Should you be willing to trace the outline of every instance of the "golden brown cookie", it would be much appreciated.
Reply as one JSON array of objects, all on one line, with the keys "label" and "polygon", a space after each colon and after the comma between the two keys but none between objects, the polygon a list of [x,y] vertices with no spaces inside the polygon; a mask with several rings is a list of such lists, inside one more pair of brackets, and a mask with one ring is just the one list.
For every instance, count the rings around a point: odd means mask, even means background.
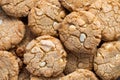
[{"label": "golden brown cookie", "polygon": [[41,35],[49,35],[56,36],[58,35],[57,30],[58,27],[57,27],[60,22],[62,21],[65,16],[65,12],[58,0],[39,0],[41,1],[37,2],[35,7],[31,10],[29,15],[28,18],[29,27],[30,27],[32,32],[38,36]]},{"label": "golden brown cookie", "polygon": [[7,50],[11,48],[12,48],[19,43],[21,43],[19,42],[23,39],[25,31],[25,27],[23,23],[21,23],[23,22],[19,20],[8,16],[6,15],[5,14],[0,8],[0,50]]},{"label": "golden brown cookie", "polygon": [[12,53],[5,51],[0,51],[0,80],[17,80],[18,78],[19,69],[18,62],[16,58]]},{"label": "golden brown cookie", "polygon": [[94,73],[88,70],[84,69],[79,69],[75,71],[59,79],[60,80],[98,80]]},{"label": "golden brown cookie", "polygon": [[72,73],[73,72],[77,69],[85,69],[92,70],[93,66],[93,55],[87,54],[75,54],[71,52],[68,52],[67,57],[67,62],[64,72],[66,74]]},{"label": "golden brown cookie", "polygon": [[95,17],[92,13],[85,11],[81,11],[79,12],[73,12],[66,16],[62,23],[61,24],[59,29],[59,33],[60,39],[65,47],[70,51],[74,53],[80,53],[95,54],[96,48],[99,44],[101,40],[101,29],[102,31],[101,25],[97,17]]},{"label": "golden brown cookie", "polygon": [[62,72],[61,74],[55,77],[45,78],[47,77],[39,77],[31,75],[31,76],[30,80],[57,80],[64,76],[64,74]]},{"label": "golden brown cookie", "polygon": [[103,24],[102,39],[105,41],[110,41],[115,40],[119,38],[120,38],[120,4],[115,0],[97,0],[89,7],[89,11],[91,12],[100,19],[102,24]]},{"label": "golden brown cookie", "polygon": [[111,42],[105,43],[101,46],[102,47],[98,49],[97,54],[95,57],[94,62],[94,69],[97,75],[101,78],[103,79],[101,80],[116,80],[120,75],[120,41],[114,41],[116,42]]},{"label": "golden brown cookie", "polygon": [[83,10],[88,10],[90,5],[97,0],[59,0],[64,7],[70,11],[74,11]]},{"label": "golden brown cookie", "polygon": [[42,76],[47,77],[56,76],[63,72],[64,69],[66,65],[66,53],[62,45],[58,39],[50,36],[41,36],[37,38],[36,39],[31,41],[27,46],[26,49],[26,53],[24,55],[24,63],[28,66],[26,67],[29,72],[34,75],[38,76]]},{"label": "golden brown cookie", "polygon": [[3,9],[8,15],[16,17],[23,17],[27,16],[30,11],[32,7],[34,7],[35,2],[39,0],[1,0],[0,3],[0,7],[1,5]]}]

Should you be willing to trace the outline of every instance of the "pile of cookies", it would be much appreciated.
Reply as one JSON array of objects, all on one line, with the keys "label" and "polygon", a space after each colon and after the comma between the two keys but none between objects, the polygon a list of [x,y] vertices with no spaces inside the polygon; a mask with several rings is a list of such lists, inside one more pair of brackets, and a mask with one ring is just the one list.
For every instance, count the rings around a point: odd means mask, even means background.
[{"label": "pile of cookies", "polygon": [[0,0],[0,80],[118,80],[120,76],[120,0]]}]

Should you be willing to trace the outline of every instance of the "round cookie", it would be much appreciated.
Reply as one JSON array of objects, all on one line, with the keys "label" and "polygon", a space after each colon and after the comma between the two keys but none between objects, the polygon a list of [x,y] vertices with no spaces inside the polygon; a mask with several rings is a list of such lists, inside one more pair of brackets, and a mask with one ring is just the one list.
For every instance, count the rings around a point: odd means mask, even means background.
[{"label": "round cookie", "polygon": [[35,7],[31,9],[33,10],[31,10],[29,15],[28,17],[28,21],[29,27],[30,27],[32,32],[36,35],[38,36],[41,35],[47,35],[56,36],[58,35],[57,31],[58,25],[63,19],[64,18],[66,13],[65,12],[58,0],[39,0],[41,1],[37,2]]},{"label": "round cookie", "polygon": [[103,26],[102,35],[102,39],[105,41],[110,41],[115,40],[119,38],[120,38],[120,4],[115,0],[97,0],[89,7],[89,11],[91,12],[100,19]]},{"label": "round cookie", "polygon": [[78,12],[73,12],[66,16],[62,23],[61,24],[58,30],[59,30],[59,33],[60,39],[65,47],[70,51],[74,53],[80,53],[95,54],[96,48],[99,44],[101,40],[101,29],[102,31],[101,25],[98,19],[94,15],[89,12],[85,11],[82,11]]},{"label": "round cookie", "polygon": [[72,73],[73,72],[77,69],[85,69],[92,70],[93,66],[93,55],[87,54],[75,54],[70,52],[70,53],[67,54],[67,62],[64,72],[66,74]]},{"label": "round cookie", "polygon": [[60,80],[98,80],[94,73],[88,70],[84,69],[79,69],[75,71],[59,79]]},{"label": "round cookie", "polygon": [[11,53],[6,51],[0,51],[0,80],[17,80],[19,71],[18,61],[17,61],[15,56]]},{"label": "round cookie", "polygon": [[23,23],[21,23],[23,22],[19,20],[11,17],[9,17],[6,15],[5,14],[0,8],[0,50],[7,50],[11,48],[12,48],[19,43],[21,43],[19,42],[23,39],[25,31],[25,27]]},{"label": "round cookie", "polygon": [[74,11],[78,10],[76,11],[81,10],[88,10],[90,5],[97,0],[59,0],[64,7],[70,11]]},{"label": "round cookie", "polygon": [[34,8],[34,5],[37,0],[0,0],[0,5],[1,5],[3,9],[6,13],[7,14],[14,17],[23,17],[27,16],[30,11],[33,6]]},{"label": "round cookie", "polygon": [[62,73],[61,74],[55,77],[45,78],[47,77],[39,77],[31,75],[31,76],[30,80],[57,80],[65,75]]},{"label": "round cookie", "polygon": [[22,57],[24,56],[22,55],[24,55],[26,51],[25,48],[30,41],[36,37],[33,35],[28,27],[29,26],[26,26],[26,30],[23,40],[17,45],[16,46],[16,51],[15,51],[17,55],[17,56]]},{"label": "round cookie", "polygon": [[105,43],[101,46],[102,47],[98,49],[97,54],[94,59],[94,70],[98,76],[104,80],[116,80],[120,75],[120,41],[114,41],[116,42],[111,42]]},{"label": "round cookie", "polygon": [[26,67],[29,72],[34,75],[38,76],[42,76],[47,77],[56,76],[63,72],[64,69],[66,65],[66,53],[62,45],[58,39],[50,36],[44,35],[45,36],[41,36],[37,38],[34,40],[33,40],[27,45],[26,49],[26,53],[24,55],[24,62],[27,66]]},{"label": "round cookie", "polygon": [[19,73],[18,80],[30,80],[30,73],[24,68],[20,70],[22,71]]}]

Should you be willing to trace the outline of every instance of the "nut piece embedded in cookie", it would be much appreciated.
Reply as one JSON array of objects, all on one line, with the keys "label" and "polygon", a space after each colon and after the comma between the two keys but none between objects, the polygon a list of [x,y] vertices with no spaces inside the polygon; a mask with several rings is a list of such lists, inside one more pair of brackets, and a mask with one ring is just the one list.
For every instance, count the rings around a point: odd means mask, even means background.
[{"label": "nut piece embedded in cookie", "polygon": [[8,16],[6,15],[5,14],[1,9],[0,11],[0,50],[7,50],[11,48],[12,48],[19,43],[20,43],[24,36],[25,31],[25,27],[23,23],[21,23],[23,22],[19,20]]},{"label": "nut piece embedded in cookie", "polygon": [[102,25],[103,23],[102,39],[105,41],[110,41],[115,40],[119,38],[120,38],[120,4],[115,0],[97,0],[94,2],[93,3],[89,8],[89,11],[96,15],[101,21]]},{"label": "nut piece embedded in cookie", "polygon": [[95,51],[97,46],[98,46],[101,40],[101,31],[102,29],[101,24],[97,18],[98,17],[95,17],[92,13],[85,11],[81,11],[79,12],[73,12],[66,16],[62,23],[61,24],[59,28],[59,32],[60,38],[65,47],[70,51],[74,53],[83,53],[81,54],[85,53],[94,54]]},{"label": "nut piece embedded in cookie", "polygon": [[34,40],[33,40],[27,45],[26,50],[26,54],[24,54],[24,63],[28,66],[26,67],[29,72],[34,75],[38,76],[42,76],[47,77],[56,76],[63,72],[64,69],[66,65],[66,53],[62,45],[58,39],[50,36],[41,36],[39,37]]},{"label": "nut piece embedded in cookie", "polygon": [[98,49],[97,54],[95,57],[94,62],[94,69],[97,75],[104,80],[116,80],[120,75],[120,41],[115,41],[117,42],[111,42],[105,43],[101,46],[102,47]]},{"label": "nut piece embedded in cookie", "polygon": [[23,17],[27,16],[30,11],[32,7],[34,7],[35,2],[37,2],[37,0],[2,0],[0,1],[0,5],[1,5],[3,9],[6,13],[7,14],[11,16],[18,17]]},{"label": "nut piece embedded in cookie", "polygon": [[88,70],[84,69],[79,69],[75,71],[59,79],[60,80],[98,80],[94,73]]},{"label": "nut piece embedded in cookie", "polygon": [[19,67],[18,62],[16,58],[12,53],[5,51],[0,51],[0,80],[17,80],[18,79]]},{"label": "nut piece embedded in cookie", "polygon": [[72,73],[73,72],[77,69],[85,69],[92,70],[93,66],[93,55],[89,54],[75,54],[71,52],[68,52],[67,57],[67,62],[64,72],[66,74]]},{"label": "nut piece embedded in cookie", "polygon": [[32,32],[38,36],[41,35],[47,35],[58,36],[57,29],[59,24],[63,19],[64,18],[66,13],[65,12],[58,0],[39,0],[41,1],[37,2],[35,7],[31,9],[33,10],[31,10],[29,15],[28,17],[28,21],[29,27],[30,27]]}]

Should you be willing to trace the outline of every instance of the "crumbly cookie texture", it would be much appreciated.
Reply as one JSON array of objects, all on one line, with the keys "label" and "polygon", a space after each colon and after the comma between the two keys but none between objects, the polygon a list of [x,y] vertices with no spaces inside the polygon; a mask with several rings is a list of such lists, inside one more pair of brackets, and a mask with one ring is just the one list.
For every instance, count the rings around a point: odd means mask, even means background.
[{"label": "crumbly cookie texture", "polygon": [[33,6],[34,8],[35,2],[39,1],[37,0],[1,0],[0,2],[0,6],[2,6],[2,8],[6,13],[7,14],[10,16],[17,17],[23,17],[27,16],[30,11]]},{"label": "crumbly cookie texture", "polygon": [[19,69],[18,62],[16,59],[16,58],[12,53],[5,51],[0,51],[0,80],[17,80],[18,78]]},{"label": "crumbly cookie texture", "polygon": [[90,5],[97,0],[59,0],[64,7],[70,11],[75,11],[84,10],[88,10]]},{"label": "crumbly cookie texture", "polygon": [[62,72],[61,74],[55,77],[45,78],[47,77],[39,77],[31,75],[30,80],[57,80],[64,76],[64,74]]},{"label": "crumbly cookie texture", "polygon": [[120,39],[120,4],[115,0],[97,0],[92,4],[91,5],[89,8],[90,13],[91,12],[100,19],[103,26],[102,37],[102,38],[104,41],[108,41],[117,40],[119,37]]},{"label": "crumbly cookie texture", "polygon": [[64,72],[66,74],[72,73],[73,72],[77,69],[85,69],[92,70],[93,66],[93,55],[87,54],[75,54],[71,52],[66,52],[68,53],[67,56],[67,62]]},{"label": "crumbly cookie texture", "polygon": [[5,14],[0,8],[0,50],[7,50],[11,48],[12,48],[19,43],[20,43],[24,36],[25,31],[25,27],[23,23],[21,23],[23,22],[19,20],[11,17],[9,17],[6,15]]},{"label": "crumbly cookie texture", "polygon": [[98,80],[94,73],[88,70],[84,69],[79,69],[75,71],[59,79],[60,80]]},{"label": "crumbly cookie texture", "polygon": [[120,65],[120,41],[114,41],[116,42],[111,42],[105,43],[101,46],[102,47],[98,49],[97,54],[94,59],[94,69],[97,75],[104,80],[116,80],[120,75],[120,67],[119,69]]},{"label": "crumbly cookie texture", "polygon": [[59,23],[63,20],[66,14],[64,9],[62,7],[58,0],[39,0],[41,1],[37,2],[35,7],[31,9],[33,10],[30,11],[30,13],[28,17],[28,23],[30,24],[28,24],[31,29],[31,30],[34,34],[38,36],[41,35],[47,35],[58,36],[57,30],[58,28]]},{"label": "crumbly cookie texture", "polygon": [[64,69],[66,65],[66,53],[62,45],[58,39],[50,36],[44,35],[45,36],[41,36],[37,38],[34,40],[33,40],[27,45],[26,50],[26,54],[24,54],[24,62],[27,66],[26,67],[29,72],[34,75],[38,76],[42,76],[47,77],[56,76],[63,72]]},{"label": "crumbly cookie texture", "polygon": [[70,51],[74,53],[80,53],[95,54],[96,48],[99,44],[101,40],[101,29],[102,31],[101,25],[97,17],[95,17],[92,13],[85,11],[81,11],[79,12],[73,12],[66,16],[62,23],[61,24],[59,28],[59,33],[60,39],[65,47]]},{"label": "crumbly cookie texture", "polygon": [[30,80],[30,73],[24,68],[20,70],[22,71],[19,73],[18,80]]},{"label": "crumbly cookie texture", "polygon": [[35,38],[35,36],[33,35],[27,25],[26,28],[26,29],[24,37],[22,41],[17,45],[16,46],[16,50],[15,51],[17,55],[17,56],[22,57],[23,57],[24,53],[25,55],[26,50],[25,49],[27,45],[31,40]]}]

